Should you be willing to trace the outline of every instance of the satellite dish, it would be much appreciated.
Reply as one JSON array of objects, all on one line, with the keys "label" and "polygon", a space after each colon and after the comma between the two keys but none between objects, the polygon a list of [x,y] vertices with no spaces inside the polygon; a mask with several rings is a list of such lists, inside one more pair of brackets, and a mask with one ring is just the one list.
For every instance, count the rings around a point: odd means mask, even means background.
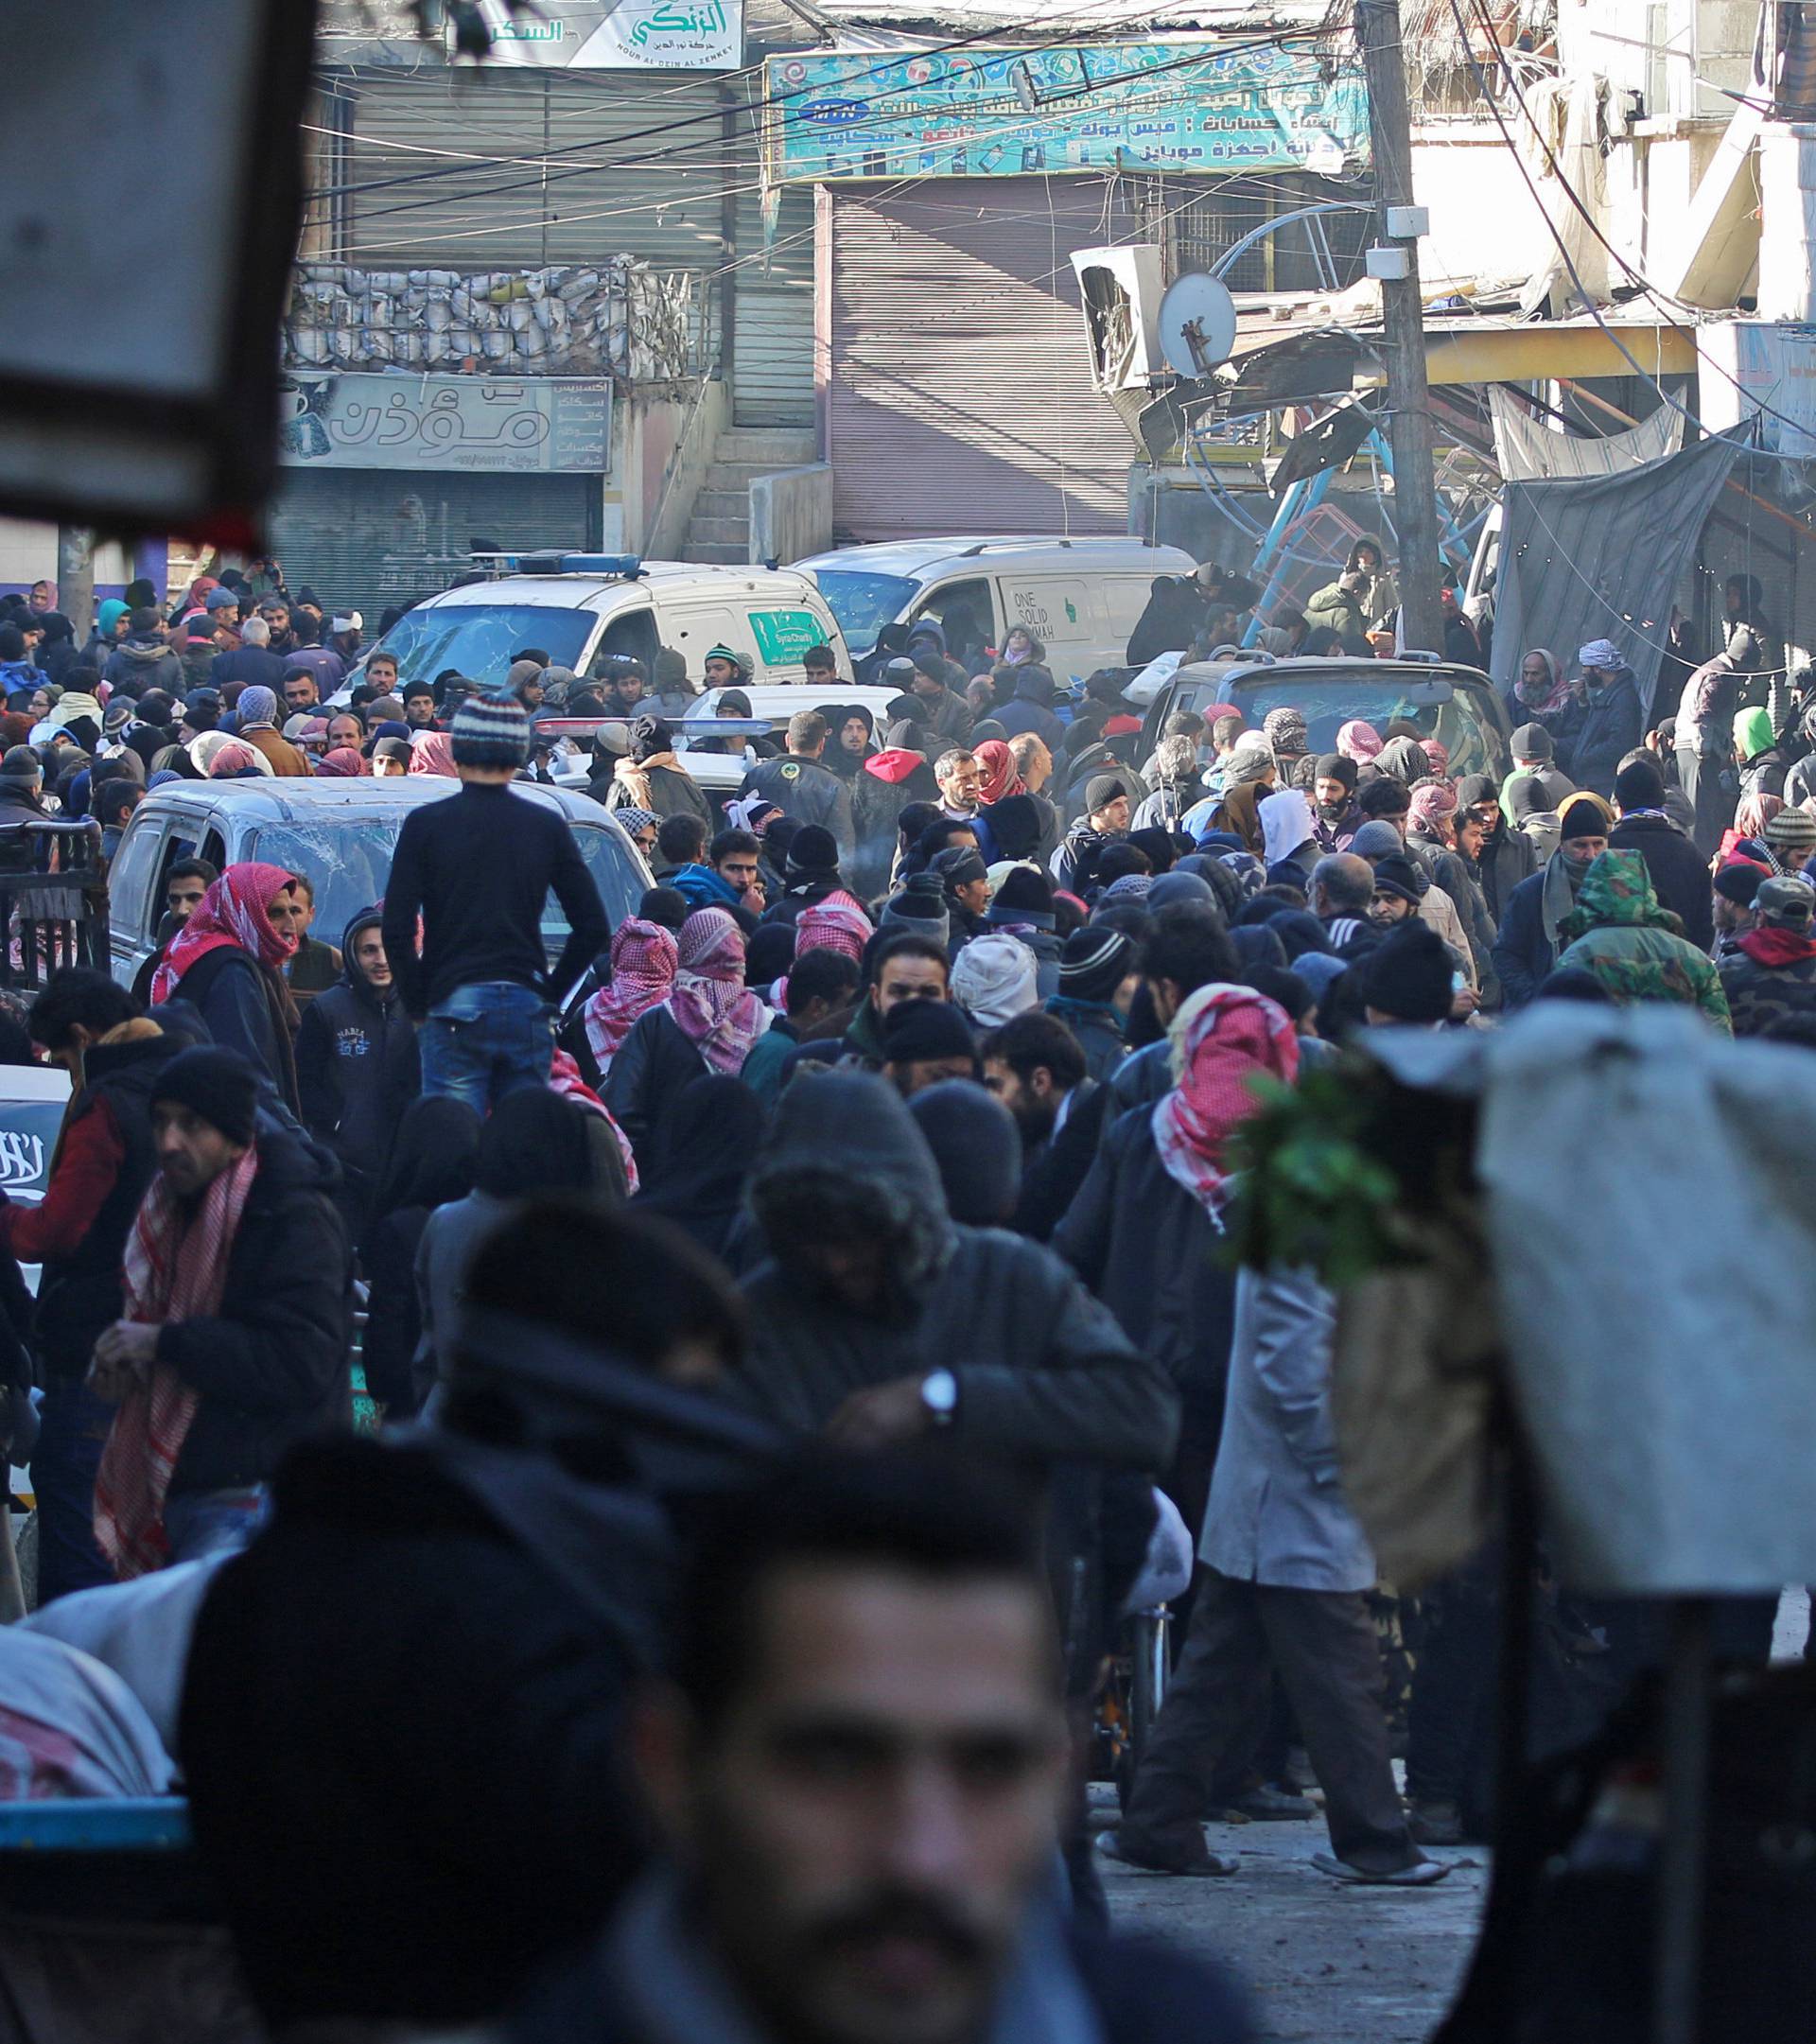
[{"label": "satellite dish", "polygon": [[1166,361],[1180,377],[1201,378],[1228,358],[1235,343],[1237,314],[1231,292],[1221,282],[1207,273],[1192,272],[1178,277],[1162,296],[1158,316],[1159,338]]}]

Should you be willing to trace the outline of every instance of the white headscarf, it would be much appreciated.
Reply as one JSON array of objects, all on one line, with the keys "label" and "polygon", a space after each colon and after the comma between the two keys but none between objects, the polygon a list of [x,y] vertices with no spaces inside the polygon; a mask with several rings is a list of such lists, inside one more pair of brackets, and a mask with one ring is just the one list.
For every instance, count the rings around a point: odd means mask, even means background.
[{"label": "white headscarf", "polygon": [[1285,860],[1315,836],[1309,802],[1303,793],[1295,789],[1283,789],[1263,797],[1256,810],[1264,836],[1264,863],[1268,868]]},{"label": "white headscarf", "polygon": [[978,1025],[994,1028],[1039,1005],[1037,962],[1029,947],[1005,932],[974,936],[960,952],[952,968],[952,998]]}]

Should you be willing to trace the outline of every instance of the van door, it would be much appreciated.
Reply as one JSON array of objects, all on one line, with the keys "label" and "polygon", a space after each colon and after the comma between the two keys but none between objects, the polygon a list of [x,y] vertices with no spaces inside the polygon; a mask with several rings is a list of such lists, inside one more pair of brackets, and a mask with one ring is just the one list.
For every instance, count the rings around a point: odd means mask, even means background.
[{"label": "van door", "polygon": [[1097,665],[1126,666],[1127,645],[1151,596],[1153,577],[1144,573],[1107,573],[1097,580],[1096,594],[1099,613],[1098,637],[1102,649]]},{"label": "van door", "polygon": [[655,613],[647,598],[640,597],[616,605],[606,615],[603,629],[593,645],[584,672],[590,678],[600,678],[608,661],[632,657],[643,663],[647,674],[651,672],[658,646]]},{"label": "van door", "polygon": [[945,582],[917,600],[911,611],[911,621],[930,617],[939,622],[945,637],[949,656],[962,663],[969,674],[983,672],[983,656],[987,647],[1001,647],[1002,631],[994,590],[988,577],[970,576],[961,580]]},{"label": "van door", "polygon": [[998,578],[1008,629],[1021,622],[1046,645],[1048,666],[1057,681],[1079,680],[1102,664],[1098,622],[1093,613],[1091,577],[1082,572],[1067,574],[1004,572]]},{"label": "van door", "polygon": [[757,655],[754,679],[760,683],[806,683],[803,656],[809,649],[822,644],[831,646],[843,675],[849,678],[849,660],[829,613],[790,591],[768,599],[760,594],[744,597],[742,607],[745,637]]},{"label": "van door", "polygon": [[141,812],[129,821],[108,873],[108,895],[111,970],[115,980],[129,986],[151,942],[163,906],[161,890],[156,887],[164,870],[159,851],[168,825],[164,814],[146,816]]}]

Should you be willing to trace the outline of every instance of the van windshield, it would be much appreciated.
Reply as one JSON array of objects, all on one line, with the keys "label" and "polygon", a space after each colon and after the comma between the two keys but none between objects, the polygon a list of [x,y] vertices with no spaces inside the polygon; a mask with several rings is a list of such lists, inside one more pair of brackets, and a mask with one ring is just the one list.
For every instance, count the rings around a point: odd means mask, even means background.
[{"label": "van windshield", "polygon": [[1447,748],[1449,775],[1487,773],[1498,777],[1508,770],[1502,739],[1481,692],[1434,677],[1406,685],[1404,675],[1371,675],[1368,663],[1358,661],[1354,669],[1315,678],[1300,673],[1270,680],[1265,671],[1220,683],[1211,679],[1179,691],[1171,708],[1205,710],[1218,700],[1232,702],[1252,728],[1274,708],[1292,707],[1304,716],[1312,755],[1335,752],[1337,728],[1350,720],[1364,720],[1384,735],[1390,721],[1401,718],[1415,726],[1421,738],[1434,737]]},{"label": "van windshield", "polygon": [[812,571],[854,657],[874,649],[882,626],[898,620],[921,586],[908,578],[847,569],[817,568]]},{"label": "van windshield", "polygon": [[424,606],[405,614],[380,640],[380,648],[397,658],[400,687],[418,680],[432,682],[448,668],[487,686],[503,686],[515,652],[530,646],[542,650],[555,666],[576,669],[599,620],[594,612],[540,605],[474,604]]}]

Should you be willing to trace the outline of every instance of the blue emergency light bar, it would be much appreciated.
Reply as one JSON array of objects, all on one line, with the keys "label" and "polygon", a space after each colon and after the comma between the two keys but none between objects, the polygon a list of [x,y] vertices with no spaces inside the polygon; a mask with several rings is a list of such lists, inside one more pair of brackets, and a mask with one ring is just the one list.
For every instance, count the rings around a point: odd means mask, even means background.
[{"label": "blue emergency light bar", "polygon": [[628,579],[637,579],[643,570],[640,557],[632,554],[558,553],[551,550],[516,555],[503,554],[483,556],[500,571],[533,575],[583,574]]}]

